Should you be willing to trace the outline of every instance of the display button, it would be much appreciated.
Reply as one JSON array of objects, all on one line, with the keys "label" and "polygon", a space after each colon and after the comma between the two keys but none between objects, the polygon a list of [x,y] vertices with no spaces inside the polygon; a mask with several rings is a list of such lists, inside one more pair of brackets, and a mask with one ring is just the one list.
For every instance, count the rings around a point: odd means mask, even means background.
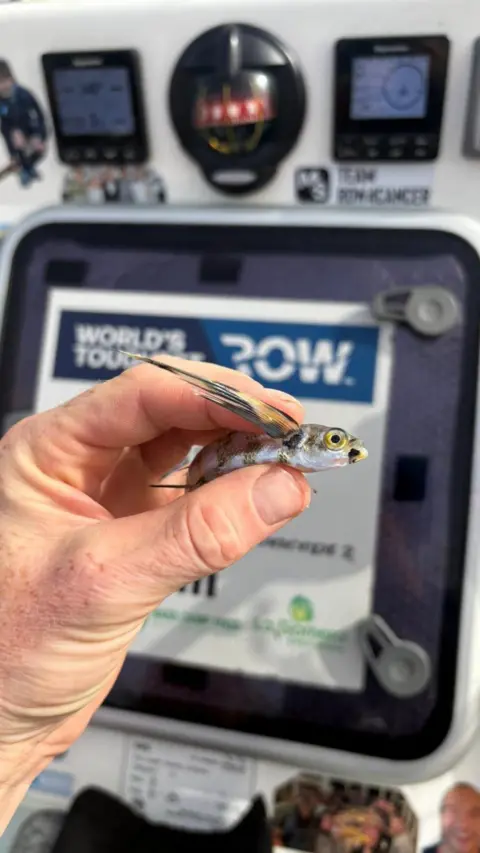
[{"label": "display button", "polygon": [[408,137],[405,135],[394,135],[396,136],[391,136],[389,140],[390,145],[395,147],[400,146],[404,146],[406,145],[408,141]]},{"label": "display button", "polygon": [[377,147],[380,145],[381,141],[381,137],[377,135],[373,136],[367,136],[363,137],[364,144],[369,147]]},{"label": "display button", "polygon": [[342,134],[335,144],[335,156],[338,160],[359,161],[398,161],[422,161],[435,159],[438,153],[438,140],[435,134],[390,134],[354,135]]},{"label": "display button", "polygon": [[438,152],[438,137],[434,134],[412,134],[409,139],[409,143],[407,147],[407,155],[416,160],[435,159]]},{"label": "display button", "polygon": [[84,159],[91,162],[96,161],[98,158],[98,153],[97,149],[89,147],[85,149],[84,154]]},{"label": "display button", "polygon": [[64,150],[64,159],[68,162],[78,162],[80,159],[80,154],[79,150],[74,148]]},{"label": "display button", "polygon": [[123,158],[125,161],[134,162],[138,157],[138,150],[132,146],[127,146],[123,151]]},{"label": "display button", "polygon": [[336,156],[340,159],[344,159],[353,160],[358,159],[364,155],[364,148],[362,136],[346,134],[341,136],[336,145]]},{"label": "display button", "polygon": [[119,153],[117,148],[109,147],[104,149],[103,150],[103,156],[104,156],[106,160],[113,160],[117,159]]},{"label": "display button", "polygon": [[337,156],[342,159],[358,159],[359,155],[359,151],[356,147],[344,145],[341,144],[337,146]]}]

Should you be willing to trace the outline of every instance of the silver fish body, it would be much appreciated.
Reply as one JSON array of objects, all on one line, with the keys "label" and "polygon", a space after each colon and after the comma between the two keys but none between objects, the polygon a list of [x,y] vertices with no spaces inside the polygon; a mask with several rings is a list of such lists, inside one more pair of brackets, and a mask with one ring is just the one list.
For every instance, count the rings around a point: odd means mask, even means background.
[{"label": "silver fish body", "polygon": [[[192,490],[223,475],[252,465],[267,464],[285,464],[304,473],[315,473],[337,467],[342,467],[359,461],[369,455],[360,441],[342,430],[314,424],[306,424],[286,438],[272,438],[268,436],[241,432],[231,433],[201,449],[188,467],[187,488]],[[341,446],[338,450],[331,440],[337,438]]]}]

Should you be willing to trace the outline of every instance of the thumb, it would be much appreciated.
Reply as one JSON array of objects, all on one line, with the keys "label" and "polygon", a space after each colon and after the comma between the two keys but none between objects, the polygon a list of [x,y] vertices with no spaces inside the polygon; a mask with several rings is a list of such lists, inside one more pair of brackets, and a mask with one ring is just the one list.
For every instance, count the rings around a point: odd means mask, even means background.
[{"label": "thumb", "polygon": [[133,516],[101,523],[88,529],[82,550],[94,572],[96,590],[100,592],[100,581],[105,595],[107,584],[109,605],[121,605],[124,620],[141,618],[157,606],[165,597],[194,580],[227,567],[240,559],[254,547],[306,508],[310,501],[310,488],[304,476],[293,469],[276,466],[252,466],[224,476],[158,509]]}]

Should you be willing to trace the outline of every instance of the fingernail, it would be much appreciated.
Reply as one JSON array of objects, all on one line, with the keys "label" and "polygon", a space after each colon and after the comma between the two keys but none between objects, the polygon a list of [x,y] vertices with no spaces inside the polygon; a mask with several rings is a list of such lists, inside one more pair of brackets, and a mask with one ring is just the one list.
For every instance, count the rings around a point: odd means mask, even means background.
[{"label": "fingernail", "polygon": [[268,525],[278,524],[302,512],[306,507],[308,499],[297,477],[287,469],[273,466],[269,471],[261,475],[254,485],[253,490],[253,500],[258,513],[263,522]]},{"label": "fingernail", "polygon": [[269,394],[274,395],[280,400],[284,400],[287,402],[292,401],[298,404],[299,402],[297,398],[291,395],[279,390],[271,388],[266,389]]}]

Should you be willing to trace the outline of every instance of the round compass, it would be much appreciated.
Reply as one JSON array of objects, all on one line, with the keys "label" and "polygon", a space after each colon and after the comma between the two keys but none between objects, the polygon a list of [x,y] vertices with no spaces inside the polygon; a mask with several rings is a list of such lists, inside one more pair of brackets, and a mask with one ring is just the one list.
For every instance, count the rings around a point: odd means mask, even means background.
[{"label": "round compass", "polygon": [[274,175],[279,164],[289,152],[298,138],[304,119],[306,94],[303,79],[296,62],[282,43],[269,33],[245,24],[232,24],[216,27],[204,33],[188,46],[175,67],[170,86],[170,109],[173,123],[182,146],[197,163],[208,181],[221,191],[228,193],[245,193],[264,186]]}]

